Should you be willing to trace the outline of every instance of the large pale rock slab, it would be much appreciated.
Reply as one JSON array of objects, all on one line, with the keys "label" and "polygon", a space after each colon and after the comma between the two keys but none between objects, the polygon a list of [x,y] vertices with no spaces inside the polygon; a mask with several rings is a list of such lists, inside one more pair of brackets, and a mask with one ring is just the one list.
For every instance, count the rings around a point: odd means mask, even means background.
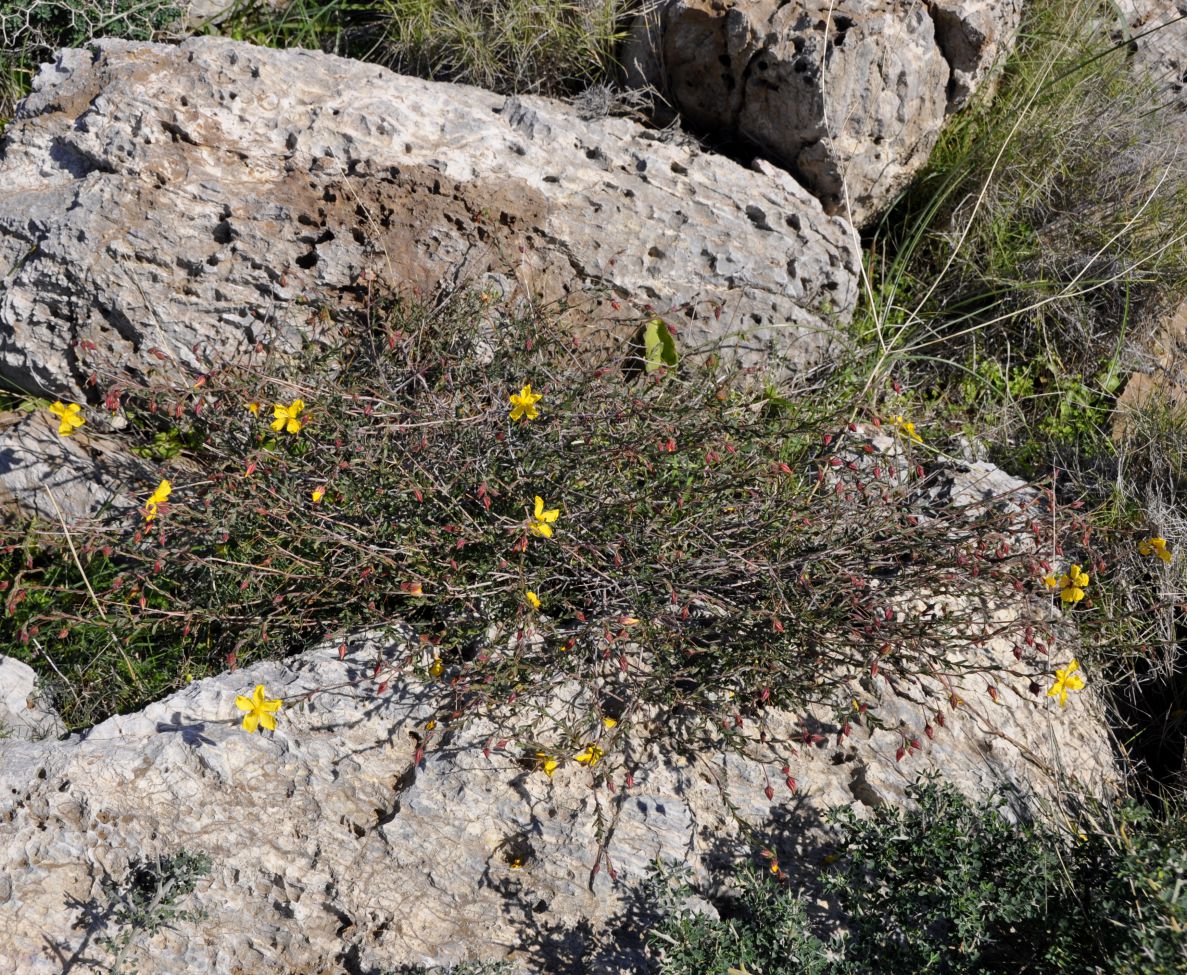
[{"label": "large pale rock slab", "polygon": [[789,367],[817,365],[836,342],[835,324],[849,315],[857,297],[857,257],[850,227],[831,217],[789,176],[769,166],[753,170],[669,141],[625,119],[582,120],[558,101],[506,99],[481,90],[405,78],[378,67],[311,52],[267,50],[216,38],[194,38],[177,47],[101,40],[88,50],[67,50],[38,74],[0,149],[0,373],[22,388],[80,400],[93,373],[145,380],[160,370],[200,372],[264,343],[281,352],[317,335],[311,304],[350,305],[365,300],[360,276],[373,273],[393,287],[428,297],[443,287],[480,282],[556,315],[579,332],[605,327],[618,338],[633,334],[641,316],[667,314],[684,349],[716,341],[731,343],[743,365],[766,364],[769,353],[785,357]]},{"label": "large pale rock slab", "polygon": [[903,4],[889,0],[851,0],[791,4],[777,0],[666,0],[636,19],[623,56],[628,84],[655,87],[692,127],[717,137],[744,140],[790,171],[821,200],[827,211],[844,213],[860,225],[870,222],[926,162],[947,113],[963,104],[1013,42],[1021,12],[1021,0],[982,0],[976,3]]},{"label": "large pale rock slab", "polygon": [[[609,732],[582,693],[563,683],[546,689],[545,713],[577,742],[602,740],[608,758],[593,770],[565,758],[550,778],[531,760],[541,746],[569,756],[555,742],[480,719],[455,728],[434,708],[435,686],[376,671],[376,662],[397,667],[420,652],[397,638],[370,634],[352,640],[342,660],[334,645],[194,683],[139,713],[113,718],[64,742],[0,741],[0,958],[23,975],[61,972],[63,959],[84,957],[105,964],[102,879],[123,883],[132,862],[185,849],[211,857],[211,873],[181,907],[205,914],[133,943],[126,960],[150,973],[385,971],[400,964],[507,958],[524,971],[638,972],[644,969],[640,943],[649,918],[638,887],[654,857],[684,863],[710,891],[727,863],[760,843],[773,849],[792,879],[811,873],[829,849],[820,823],[824,808],[845,803],[860,809],[903,801],[905,787],[920,772],[935,770],[974,796],[1004,784],[1016,788],[1015,806],[1049,814],[1076,790],[1105,795],[1117,784],[1101,707],[1089,688],[1060,709],[1020,678],[999,670],[908,686],[867,680],[853,690],[884,726],[840,732],[830,712],[769,715],[768,733],[784,753],[723,753],[709,738],[680,752],[659,726],[631,748],[633,778],[629,786]],[[244,733],[234,701],[260,683],[287,702],[274,735]],[[1012,667],[1008,649],[990,642],[979,664]],[[937,695],[944,722],[924,716],[923,693]],[[989,607],[985,621],[997,624],[1012,611]],[[943,609],[923,602],[903,610],[926,615]],[[594,777],[608,768],[609,785]]]}]

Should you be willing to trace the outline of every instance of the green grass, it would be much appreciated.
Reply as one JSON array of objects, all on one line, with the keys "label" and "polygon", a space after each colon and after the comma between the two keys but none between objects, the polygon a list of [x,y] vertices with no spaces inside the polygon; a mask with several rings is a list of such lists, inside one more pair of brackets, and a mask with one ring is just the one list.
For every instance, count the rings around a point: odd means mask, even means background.
[{"label": "green grass", "polygon": [[227,36],[269,46],[315,48],[383,64],[398,72],[443,81],[473,84],[495,91],[571,96],[593,85],[612,82],[616,69],[616,50],[638,0],[370,0],[366,2],[327,2],[316,0],[296,0],[277,11],[259,3],[245,3],[213,29]]},{"label": "green grass", "polygon": [[1145,335],[1160,312],[1187,294],[1187,160],[1155,90],[1136,81],[1124,46],[1117,47],[1097,4],[1072,0],[1045,0],[1028,6],[1018,47],[1010,58],[995,98],[984,99],[948,123],[927,168],[874,232],[868,248],[869,289],[858,333],[879,351],[878,371],[925,390],[1002,464],[1028,476],[1041,476],[1052,462],[1088,477],[1112,454],[1109,412],[1127,365],[1128,343]]}]

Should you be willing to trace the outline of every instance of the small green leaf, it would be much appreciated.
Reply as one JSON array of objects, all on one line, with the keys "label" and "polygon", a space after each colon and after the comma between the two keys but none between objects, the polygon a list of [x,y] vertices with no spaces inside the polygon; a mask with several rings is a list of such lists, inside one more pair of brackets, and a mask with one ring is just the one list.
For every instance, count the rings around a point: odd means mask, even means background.
[{"label": "small green leaf", "polygon": [[678,362],[675,340],[664,322],[658,318],[653,318],[647,322],[643,329],[644,362],[647,373],[652,373],[662,368],[674,369]]}]

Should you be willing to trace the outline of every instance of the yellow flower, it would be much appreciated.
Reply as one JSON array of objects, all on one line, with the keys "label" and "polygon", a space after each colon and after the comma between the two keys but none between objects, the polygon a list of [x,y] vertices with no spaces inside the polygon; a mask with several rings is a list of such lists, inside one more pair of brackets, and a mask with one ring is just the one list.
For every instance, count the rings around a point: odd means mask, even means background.
[{"label": "yellow flower", "polygon": [[1074,673],[1079,667],[1078,662],[1073,658],[1065,669],[1057,669],[1056,674],[1056,681],[1047,693],[1047,697],[1059,697],[1060,707],[1065,707],[1068,691],[1077,691],[1084,688],[1085,682],[1081,675]]},{"label": "yellow flower", "polygon": [[1060,577],[1057,584],[1060,589],[1060,598],[1065,603],[1073,603],[1081,601],[1085,595],[1084,589],[1089,585],[1089,577],[1087,573],[1083,572],[1080,565],[1074,563],[1067,573]]},{"label": "yellow flower", "polygon": [[167,500],[172,490],[170,482],[164,478],[147,500],[145,504],[145,521],[148,522],[153,520],[157,516],[158,510],[158,506]]},{"label": "yellow flower", "polygon": [[530,590],[525,592],[525,598],[534,610],[540,610],[542,604],[541,601],[535,592]]},{"label": "yellow flower", "polygon": [[237,696],[236,705],[239,709],[247,712],[242,721],[242,728],[250,733],[255,733],[258,725],[262,725],[265,729],[274,731],[276,727],[274,714],[281,706],[280,699],[266,700],[264,684],[256,685],[255,690],[251,698],[243,696]]},{"label": "yellow flower", "polygon": [[540,770],[544,771],[547,776],[551,778],[553,774],[560,764],[559,759],[539,750],[535,755],[537,766]]},{"label": "yellow flower", "polygon": [[274,405],[274,419],[271,424],[271,428],[277,432],[284,430],[291,434],[297,434],[301,429],[304,423],[297,418],[304,408],[303,400],[295,399],[290,406],[286,407],[279,403]]},{"label": "yellow flower", "polygon": [[605,754],[603,749],[596,744],[590,744],[581,752],[574,756],[574,761],[591,767],[597,764]]},{"label": "yellow flower", "polygon": [[1169,564],[1172,560],[1173,556],[1171,552],[1167,549],[1167,544],[1165,539],[1160,537],[1155,537],[1142,541],[1139,545],[1139,553],[1144,556],[1155,555],[1165,563]]},{"label": "yellow flower", "polygon": [[311,496],[313,503],[320,503],[325,495],[326,489],[324,485],[320,485],[312,491]]},{"label": "yellow flower", "polygon": [[254,416],[258,416],[260,408],[260,403],[255,401],[247,403],[247,408]]},{"label": "yellow flower", "polygon": [[428,668],[430,676],[434,678],[438,678],[444,673],[444,666],[439,657],[435,657]]},{"label": "yellow flower", "polygon": [[64,404],[57,400],[49,408],[50,412],[60,419],[58,433],[64,437],[70,435],[85,423],[85,418],[80,415],[81,409],[81,404]]},{"label": "yellow flower", "polygon": [[535,508],[529,524],[529,529],[534,535],[551,538],[553,534],[552,524],[556,521],[559,515],[559,509],[545,510],[543,499],[539,496],[535,496],[534,500]]},{"label": "yellow flower", "polygon": [[514,421],[525,419],[529,421],[538,418],[539,414],[535,404],[542,398],[542,394],[532,394],[531,385],[527,383],[518,394],[512,394],[509,398],[512,407],[510,417]]},{"label": "yellow flower", "polygon": [[611,717],[603,717],[602,722],[603,726],[609,729],[615,728],[617,724],[617,720]]},{"label": "yellow flower", "polygon": [[907,421],[900,415],[896,415],[891,418],[891,423],[909,439],[913,442],[921,444],[923,443],[922,437],[917,432],[914,423]]}]

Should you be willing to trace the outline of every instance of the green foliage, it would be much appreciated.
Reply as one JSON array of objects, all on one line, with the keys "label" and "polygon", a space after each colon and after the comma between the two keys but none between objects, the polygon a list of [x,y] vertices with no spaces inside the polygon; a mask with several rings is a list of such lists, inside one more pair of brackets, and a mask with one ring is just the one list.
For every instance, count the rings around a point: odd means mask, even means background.
[{"label": "green foliage", "polygon": [[383,64],[399,72],[442,81],[469,83],[500,92],[569,95],[613,78],[616,48],[635,0],[367,0],[295,0],[277,9],[258,2],[241,3],[231,16],[212,28],[233,37],[271,46],[316,48]]},{"label": "green foliage", "polygon": [[813,932],[800,897],[748,865],[738,872],[739,897],[725,920],[713,920],[680,908],[686,892],[669,878],[660,882],[656,905],[664,919],[651,938],[661,975],[697,975],[742,970],[757,973],[806,972],[822,975],[961,975],[1079,975],[1086,972],[1169,975],[1187,966],[1187,837],[1180,812],[1160,819],[1141,806],[1120,805],[1110,828],[1072,836],[1008,818],[1001,799],[975,804],[933,779],[908,789],[913,808],[880,807],[864,821],[844,806],[831,813],[840,840],[820,879],[835,905],[842,935],[826,942]]},{"label": "green foliage", "polygon": [[137,943],[178,922],[199,920],[202,914],[180,908],[180,902],[194,890],[199,880],[210,874],[211,860],[206,854],[183,850],[167,857],[138,861],[132,864],[126,877],[120,883],[106,877],[101,886],[107,903],[103,916],[105,923],[116,928],[115,933],[102,937],[99,943],[111,953],[113,959],[110,970],[114,974],[135,972],[135,968],[125,964],[126,953]]},{"label": "green foliage", "polygon": [[718,920],[702,912],[683,907],[691,890],[659,865],[650,883],[651,907],[664,917],[662,925],[651,933],[651,947],[658,958],[654,969],[661,975],[831,975],[834,971],[825,943],[811,933],[803,900],[788,895],[775,883],[769,882],[755,866],[745,863],[735,874],[738,895],[729,919]]}]

